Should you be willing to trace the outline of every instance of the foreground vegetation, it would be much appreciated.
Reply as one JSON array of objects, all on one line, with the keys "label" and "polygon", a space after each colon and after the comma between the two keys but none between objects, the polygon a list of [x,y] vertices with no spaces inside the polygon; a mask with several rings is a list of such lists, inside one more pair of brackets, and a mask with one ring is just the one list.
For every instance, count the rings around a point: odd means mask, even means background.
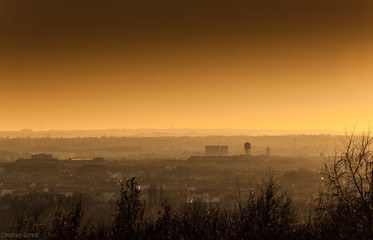
[{"label": "foreground vegetation", "polygon": [[146,204],[142,197],[135,178],[121,181],[120,197],[116,203],[116,208],[111,221],[99,223],[82,222],[84,215],[84,207],[78,199],[72,208],[59,208],[52,217],[49,225],[42,224],[37,220],[41,213],[36,207],[31,207],[23,213],[12,226],[10,232],[21,233],[37,233],[38,239],[373,239],[373,163],[370,148],[372,140],[369,135],[357,136],[352,135],[346,139],[345,148],[337,152],[334,158],[325,163],[323,170],[324,183],[321,187],[319,196],[315,199],[306,219],[298,219],[295,213],[295,209],[291,197],[291,193],[281,188],[275,179],[272,172],[259,184],[252,188],[247,199],[241,199],[239,188],[237,193],[239,201],[233,204],[221,204],[196,202],[186,203],[182,209],[173,209],[166,201],[155,218],[145,217]]}]

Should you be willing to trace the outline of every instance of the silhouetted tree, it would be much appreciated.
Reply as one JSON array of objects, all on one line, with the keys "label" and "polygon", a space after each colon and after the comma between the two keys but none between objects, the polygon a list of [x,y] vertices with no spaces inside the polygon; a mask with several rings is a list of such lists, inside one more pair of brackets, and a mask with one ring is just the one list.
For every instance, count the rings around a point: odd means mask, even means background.
[{"label": "silhouetted tree", "polygon": [[55,216],[52,222],[52,227],[48,235],[48,239],[67,239],[71,240],[76,239],[81,239],[80,232],[81,234],[81,229],[80,225],[84,213],[83,212],[80,200],[72,209],[68,209],[60,208],[55,212]]},{"label": "silhouetted tree", "polygon": [[40,206],[34,206],[30,204],[22,213],[21,215],[17,216],[17,220],[13,223],[11,227],[10,232],[17,233],[23,233],[36,234],[34,235],[38,237],[37,238],[41,239],[44,237],[45,227],[44,225],[40,223],[39,218],[42,212],[42,207]]},{"label": "silhouetted tree", "polygon": [[236,220],[229,214],[230,210],[226,208],[221,204],[213,203],[205,203],[200,201],[196,201],[191,203],[187,203],[183,212],[181,212],[180,217],[182,228],[181,232],[185,239],[227,239],[228,233],[233,231],[231,227]]},{"label": "silhouetted tree", "polygon": [[161,211],[158,212],[158,218],[154,224],[148,224],[147,229],[147,234],[146,239],[158,239],[162,240],[171,239],[179,239],[182,232],[182,228],[183,226],[181,221],[179,215],[175,214],[173,214],[171,210],[171,206],[166,202],[162,205],[163,209],[163,212]]},{"label": "silhouetted tree", "polygon": [[249,197],[246,203],[240,205],[240,216],[241,220],[243,237],[250,239],[289,239],[292,235],[295,229],[296,217],[294,207],[289,192],[281,190],[279,185],[275,183],[272,172],[270,172],[267,177],[262,183],[258,185],[250,192]]},{"label": "silhouetted tree", "polygon": [[123,180],[120,184],[121,188],[121,195],[120,199],[116,203],[117,207],[115,213],[115,219],[114,224],[113,235],[114,239],[126,240],[129,239],[140,239],[144,231],[144,215],[145,203],[140,199],[141,195],[141,192],[134,177],[123,183]]},{"label": "silhouetted tree", "polygon": [[324,188],[316,202],[317,211],[311,223],[315,237],[326,239],[373,239],[373,161],[370,149],[372,142],[369,132],[358,136],[353,134],[344,138],[344,146],[341,150],[337,152],[333,158],[326,162],[323,168]]}]

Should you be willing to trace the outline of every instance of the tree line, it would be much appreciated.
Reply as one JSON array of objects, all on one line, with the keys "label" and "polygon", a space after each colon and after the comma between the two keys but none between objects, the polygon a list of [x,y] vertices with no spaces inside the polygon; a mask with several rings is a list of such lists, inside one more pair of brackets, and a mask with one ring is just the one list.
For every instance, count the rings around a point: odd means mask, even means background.
[{"label": "tree line", "polygon": [[41,224],[38,219],[41,213],[37,208],[25,209],[24,214],[18,217],[16,221],[11,227],[10,232],[21,233],[36,233],[39,239],[122,239],[126,240],[139,239],[373,239],[373,159],[370,151],[372,140],[369,133],[357,136],[353,134],[346,137],[342,148],[336,151],[334,157],[327,160],[322,168],[322,176],[324,180],[318,196],[313,202],[313,207],[309,212],[306,219],[298,219],[290,192],[283,188],[275,181],[273,172],[268,173],[267,177],[259,184],[252,188],[247,199],[241,199],[235,204],[224,204],[196,202],[186,203],[182,209],[173,209],[170,204],[164,202],[156,217],[152,219],[145,217],[146,202],[141,198],[141,191],[134,177],[120,182],[120,196],[116,203],[116,207],[111,221],[99,223],[83,223],[84,208],[79,200],[70,208],[59,208],[51,217],[50,224],[46,225]]}]

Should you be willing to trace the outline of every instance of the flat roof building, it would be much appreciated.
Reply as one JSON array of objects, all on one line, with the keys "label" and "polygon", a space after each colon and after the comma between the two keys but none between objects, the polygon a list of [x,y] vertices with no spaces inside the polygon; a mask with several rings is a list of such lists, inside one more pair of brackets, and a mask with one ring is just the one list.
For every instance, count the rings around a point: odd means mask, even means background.
[{"label": "flat roof building", "polygon": [[17,158],[16,163],[21,164],[29,164],[46,163],[54,163],[58,162],[58,159],[53,157],[51,154],[39,153],[41,154],[37,154],[31,155],[31,158],[29,159],[18,159]]},{"label": "flat roof building", "polygon": [[74,157],[67,160],[60,160],[56,158],[55,158],[50,154],[40,153],[42,154],[39,154],[31,155],[31,158],[27,159],[17,159],[16,162],[18,164],[39,164],[43,163],[44,164],[53,164],[57,163],[70,164],[80,164],[84,165],[91,164],[104,164],[104,158],[100,157]]},{"label": "flat roof building", "polygon": [[218,145],[214,146],[205,146],[205,156],[228,156],[228,146],[226,145]]}]

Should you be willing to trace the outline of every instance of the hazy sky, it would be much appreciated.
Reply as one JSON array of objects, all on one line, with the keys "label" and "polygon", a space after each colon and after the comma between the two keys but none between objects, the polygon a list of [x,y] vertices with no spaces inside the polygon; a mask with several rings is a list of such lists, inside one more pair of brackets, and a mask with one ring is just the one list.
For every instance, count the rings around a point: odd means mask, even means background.
[{"label": "hazy sky", "polygon": [[104,1],[0,0],[0,130],[31,128],[39,130],[42,126],[47,129],[160,128],[168,127],[183,128],[239,128],[262,129],[322,129],[341,130],[356,123],[361,127],[367,127],[373,116],[373,1],[324,0],[320,1],[304,0],[291,1],[283,0],[241,0],[178,0]]}]

